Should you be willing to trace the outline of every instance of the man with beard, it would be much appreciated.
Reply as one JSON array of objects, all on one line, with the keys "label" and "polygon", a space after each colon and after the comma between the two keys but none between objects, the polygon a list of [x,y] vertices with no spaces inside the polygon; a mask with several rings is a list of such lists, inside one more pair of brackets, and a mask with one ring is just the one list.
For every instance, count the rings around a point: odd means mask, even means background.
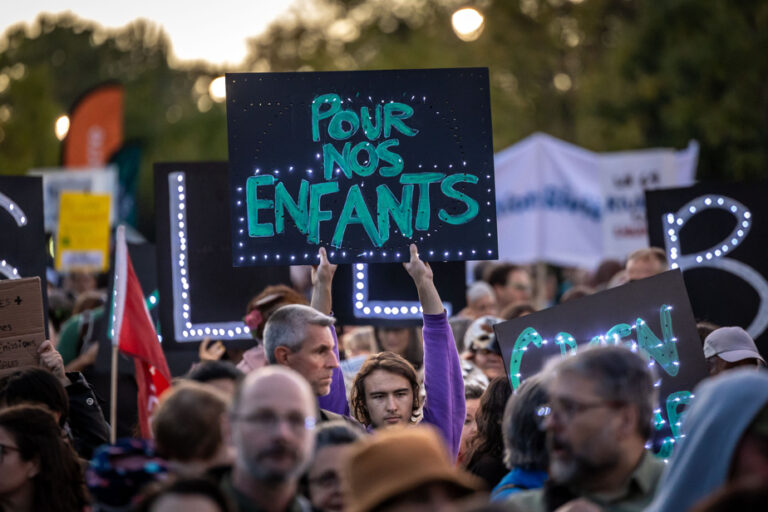
[{"label": "man with beard", "polygon": [[264,511],[269,512],[289,512],[310,511],[310,505],[304,498],[297,495],[298,480],[307,467],[313,453],[316,400],[312,389],[300,375],[290,369],[275,365],[259,369],[248,375],[235,395],[229,416],[229,438],[236,452],[235,462],[231,475],[223,479],[222,488],[240,512]]},{"label": "man with beard", "polygon": [[587,349],[557,362],[549,373],[550,381],[548,387],[549,403],[539,408],[536,413],[542,427],[546,432],[547,449],[549,454],[549,480],[543,489],[523,492],[512,496],[508,502],[513,510],[570,512],[579,511],[642,511],[651,502],[664,464],[644,449],[651,432],[651,416],[656,399],[652,378],[645,359],[620,346],[601,346]]}]

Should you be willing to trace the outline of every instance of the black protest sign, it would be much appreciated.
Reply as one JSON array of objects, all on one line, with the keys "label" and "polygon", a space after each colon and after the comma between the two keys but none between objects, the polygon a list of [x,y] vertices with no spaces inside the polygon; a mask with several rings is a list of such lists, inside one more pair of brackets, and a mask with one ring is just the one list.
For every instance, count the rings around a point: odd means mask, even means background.
[{"label": "black protest sign", "polygon": [[763,356],[768,356],[768,231],[768,205],[765,199],[768,193],[768,184],[700,184],[690,187],[646,192],[646,202],[649,238],[652,246],[664,247],[671,266],[682,270],[694,314],[698,321],[708,321],[721,326],[739,325],[746,329],[755,340]]},{"label": "black protest sign", "polygon": [[655,368],[660,404],[655,413],[657,452],[666,457],[671,451],[674,441],[680,434],[679,424],[682,408],[689,400],[696,383],[707,375],[700,342],[681,274],[674,270],[566,303],[494,326],[509,377],[514,388],[525,378],[541,370],[546,360],[553,356],[565,356],[587,345],[610,344],[623,344],[647,358],[650,366]]},{"label": "black protest sign", "polygon": [[[341,265],[336,271],[333,284],[333,310],[338,322],[343,325],[359,325],[396,326],[420,325],[422,321],[422,314],[415,284],[401,263],[377,264],[359,264]],[[449,316],[462,310],[466,304],[466,277],[465,262],[436,262],[431,264],[434,276],[434,282]]]},{"label": "black protest sign", "polygon": [[332,263],[374,263],[408,261],[408,244],[417,242],[425,260],[497,259],[495,196],[488,73],[486,68],[298,73],[227,74],[227,114],[229,146],[232,253],[234,266],[314,263],[319,245],[326,247]]},{"label": "black protest sign", "polygon": [[0,280],[0,379],[20,369],[30,366],[37,366],[39,361],[38,348],[46,337],[46,326],[41,285],[41,281],[39,277],[18,279]]},{"label": "black protest sign", "polygon": [[158,269],[162,334],[164,348],[174,344],[202,340],[205,336],[225,340],[252,339],[243,321],[247,302],[269,284],[290,284],[289,267],[265,268],[232,268],[230,231],[226,228],[229,221],[227,169],[226,161],[205,163],[169,163],[155,164],[155,201]]},{"label": "black protest sign", "polygon": [[38,177],[5,177],[0,177],[0,279],[12,279],[36,276],[40,277],[44,289],[46,285],[45,273],[47,253],[43,226],[42,179]]}]

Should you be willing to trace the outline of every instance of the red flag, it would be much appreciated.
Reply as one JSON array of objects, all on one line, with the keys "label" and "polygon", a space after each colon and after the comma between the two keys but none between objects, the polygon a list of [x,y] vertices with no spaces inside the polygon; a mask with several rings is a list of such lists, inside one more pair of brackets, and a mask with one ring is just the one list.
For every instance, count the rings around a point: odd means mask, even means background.
[{"label": "red flag", "polygon": [[147,439],[152,437],[148,419],[158,402],[158,397],[170,386],[171,375],[155,329],[145,303],[140,283],[134,271],[126,246],[124,227],[119,225],[117,233],[115,268],[113,327],[112,339],[121,352],[134,358],[136,379],[138,390],[138,407],[139,423],[142,436]]}]

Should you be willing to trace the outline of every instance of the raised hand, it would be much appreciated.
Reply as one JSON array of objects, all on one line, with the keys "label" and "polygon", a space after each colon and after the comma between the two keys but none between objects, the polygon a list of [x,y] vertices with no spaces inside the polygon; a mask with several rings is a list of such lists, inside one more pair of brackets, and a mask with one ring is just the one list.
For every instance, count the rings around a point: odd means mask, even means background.
[{"label": "raised hand", "polygon": [[324,314],[330,314],[332,309],[331,288],[333,277],[337,268],[337,264],[331,264],[328,259],[325,248],[320,247],[318,253],[320,261],[319,265],[313,265],[312,269],[311,278],[313,287],[311,303],[312,307]]}]

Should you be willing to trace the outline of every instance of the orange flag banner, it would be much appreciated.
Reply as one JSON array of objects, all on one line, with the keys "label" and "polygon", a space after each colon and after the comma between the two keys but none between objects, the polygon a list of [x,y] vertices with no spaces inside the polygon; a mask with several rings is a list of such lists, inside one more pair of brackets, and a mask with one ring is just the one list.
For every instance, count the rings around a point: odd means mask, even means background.
[{"label": "orange flag banner", "polygon": [[122,85],[115,83],[108,83],[97,87],[84,94],[73,106],[70,113],[70,128],[63,142],[62,165],[69,168],[100,167],[108,163],[109,159],[123,144],[123,106],[124,90]]}]

